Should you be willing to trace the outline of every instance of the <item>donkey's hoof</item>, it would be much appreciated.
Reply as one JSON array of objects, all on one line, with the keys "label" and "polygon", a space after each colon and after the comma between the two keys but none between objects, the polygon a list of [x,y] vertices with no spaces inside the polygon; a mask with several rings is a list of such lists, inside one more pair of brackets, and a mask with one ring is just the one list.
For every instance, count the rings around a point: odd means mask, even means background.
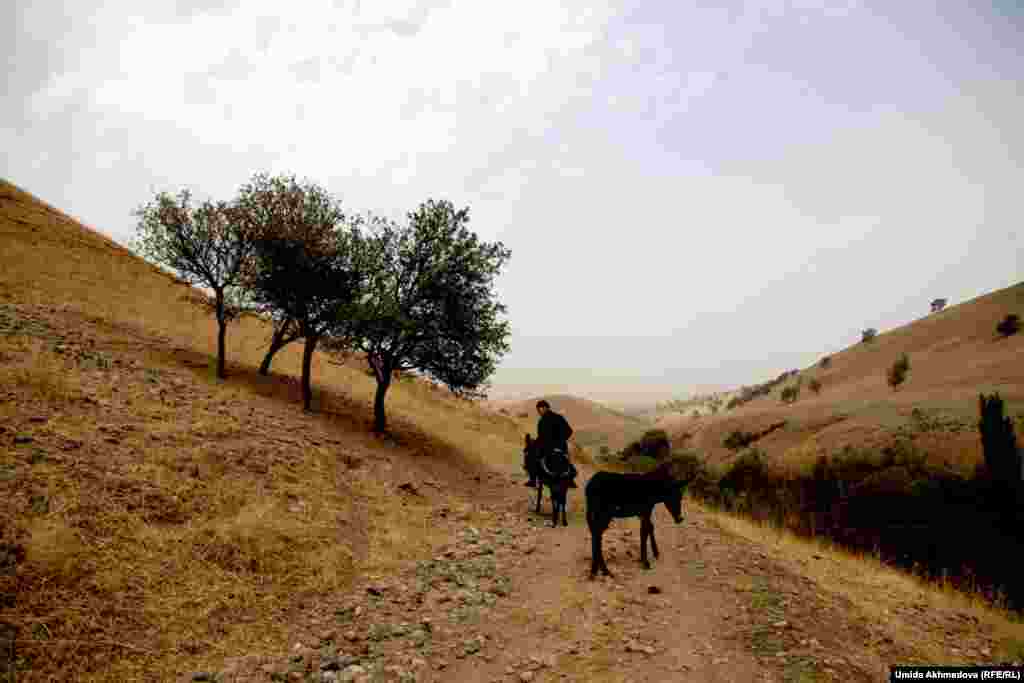
[{"label": "donkey's hoof", "polygon": [[641,564],[645,570],[649,570],[651,569],[651,565],[649,561],[643,561]]}]

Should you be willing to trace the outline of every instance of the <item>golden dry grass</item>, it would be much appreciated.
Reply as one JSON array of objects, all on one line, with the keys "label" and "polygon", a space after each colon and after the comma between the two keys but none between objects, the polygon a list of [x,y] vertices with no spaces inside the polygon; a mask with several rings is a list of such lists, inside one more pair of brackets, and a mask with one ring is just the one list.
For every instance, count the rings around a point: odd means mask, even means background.
[{"label": "golden dry grass", "polygon": [[[440,475],[458,477],[475,462],[518,467],[522,430],[515,422],[415,380],[402,379],[389,391],[388,410],[395,437],[388,444],[368,434],[374,384],[355,360],[340,365],[318,353],[312,365],[318,415],[301,414],[297,384],[302,350],[295,344],[277,353],[269,379],[255,374],[272,332],[267,322],[247,316],[228,331],[229,380],[219,383],[213,373],[216,326],[208,314],[189,300],[192,290],[115,244],[9,184],[0,181],[0,239],[6,262],[0,281],[0,303],[14,304],[7,316],[33,322],[28,334],[0,334],[0,386],[12,388],[14,400],[0,403],[1,421],[34,441],[13,446],[7,433],[0,448],[0,464],[11,477],[0,481],[1,542],[22,547],[26,556],[15,577],[0,577],[2,592],[15,595],[14,607],[0,608],[0,618],[20,626],[19,650],[33,665],[23,680],[165,680],[185,671],[215,668],[230,652],[285,652],[291,615],[310,595],[331,596],[368,572],[386,571],[425,552],[436,540],[425,526],[421,511],[395,498],[392,480],[358,465],[398,449],[403,455],[428,456]],[[108,357],[101,368],[54,348],[57,339],[70,350],[97,349]],[[48,507],[35,513],[30,503],[39,497]]]},{"label": "golden dry grass", "polygon": [[942,628],[931,628],[932,623],[955,623],[967,617],[976,620],[979,636],[984,635],[999,644],[989,657],[990,661],[1024,661],[1024,624],[1017,615],[993,603],[980,593],[957,590],[950,583],[915,576],[887,565],[871,554],[850,551],[821,538],[807,539],[769,522],[758,522],[717,511],[695,500],[687,502],[709,516],[727,532],[754,542],[794,573],[810,578],[827,593],[844,597],[853,605],[860,620],[886,630],[896,642],[912,643],[929,662],[951,661]]}]

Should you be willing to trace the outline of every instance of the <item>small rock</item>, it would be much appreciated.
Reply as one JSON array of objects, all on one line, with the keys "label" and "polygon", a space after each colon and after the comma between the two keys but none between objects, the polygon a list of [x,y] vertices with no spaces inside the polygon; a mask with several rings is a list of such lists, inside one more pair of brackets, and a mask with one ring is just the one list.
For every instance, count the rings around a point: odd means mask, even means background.
[{"label": "small rock", "polygon": [[658,594],[662,593],[662,590],[657,586],[653,586],[653,585],[648,587],[647,592],[650,594]]}]

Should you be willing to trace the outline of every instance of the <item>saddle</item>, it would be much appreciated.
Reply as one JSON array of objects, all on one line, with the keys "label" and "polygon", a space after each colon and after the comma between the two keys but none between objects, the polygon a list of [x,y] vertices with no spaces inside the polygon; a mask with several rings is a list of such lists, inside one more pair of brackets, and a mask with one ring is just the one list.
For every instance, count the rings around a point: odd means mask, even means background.
[{"label": "saddle", "polygon": [[540,458],[540,464],[543,471],[547,476],[556,479],[560,479],[567,478],[573,480],[577,475],[577,471],[574,465],[570,462],[567,452],[561,449],[554,449],[547,456]]}]

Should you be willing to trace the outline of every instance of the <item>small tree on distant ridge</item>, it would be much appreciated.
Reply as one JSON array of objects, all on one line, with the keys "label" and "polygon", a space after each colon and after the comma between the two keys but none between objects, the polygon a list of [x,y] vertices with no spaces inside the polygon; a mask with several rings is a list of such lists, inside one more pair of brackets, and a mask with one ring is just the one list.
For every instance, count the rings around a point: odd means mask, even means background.
[{"label": "small tree on distant ridge", "polygon": [[234,207],[224,202],[204,201],[194,205],[190,191],[184,189],[175,196],[164,192],[158,193],[153,201],[136,209],[134,215],[138,217],[137,234],[133,246],[144,258],[172,269],[184,282],[209,288],[214,293],[211,299],[200,298],[213,312],[218,324],[217,377],[223,379],[226,375],[226,332],[228,324],[248,308],[246,291],[242,284],[243,276],[253,254],[253,243]]},{"label": "small tree on distant ridge", "polygon": [[904,382],[907,374],[910,368],[910,363],[907,354],[903,353],[894,363],[890,368],[887,374],[887,381],[890,386],[895,389]]},{"label": "small tree on distant ridge", "polygon": [[877,335],[877,329],[873,328],[867,328],[862,331],[862,342],[867,343],[873,341]]},{"label": "small tree on distant ridge", "polygon": [[997,331],[1002,337],[1010,337],[1020,331],[1020,319],[1018,315],[1014,314],[1008,314],[997,326]]}]

